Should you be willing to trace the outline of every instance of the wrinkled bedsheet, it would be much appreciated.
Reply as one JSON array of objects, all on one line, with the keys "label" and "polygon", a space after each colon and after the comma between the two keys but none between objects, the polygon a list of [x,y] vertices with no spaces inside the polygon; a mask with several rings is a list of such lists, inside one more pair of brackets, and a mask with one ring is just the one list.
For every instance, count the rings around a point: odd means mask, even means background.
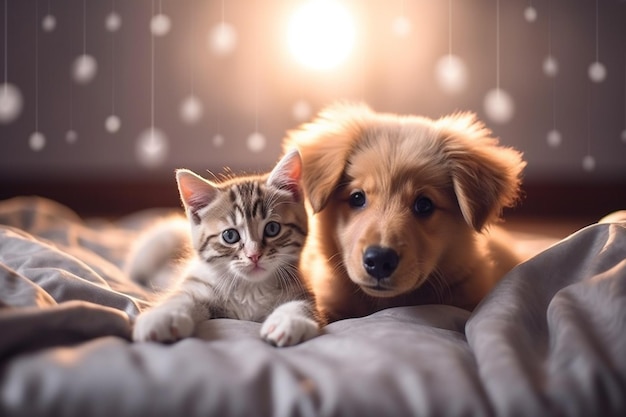
[{"label": "wrinkled bedsheet", "polygon": [[328,325],[321,336],[297,346],[279,349],[259,340],[259,323],[222,319],[202,323],[196,337],[170,345],[130,342],[131,323],[153,294],[127,280],[120,269],[137,232],[166,213],[158,210],[142,212],[113,222],[81,219],[68,208],[41,198],[19,198],[0,202],[0,416],[302,416],[626,416],[626,222],[594,224],[553,245],[511,271],[474,312],[438,305],[393,308],[362,318],[339,321]]}]

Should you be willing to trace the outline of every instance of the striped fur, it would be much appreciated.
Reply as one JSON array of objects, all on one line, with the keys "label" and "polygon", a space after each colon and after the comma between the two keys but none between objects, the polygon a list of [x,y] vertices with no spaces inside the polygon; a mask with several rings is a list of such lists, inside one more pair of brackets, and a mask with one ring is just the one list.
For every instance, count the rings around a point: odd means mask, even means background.
[{"label": "striped fur", "polygon": [[267,342],[280,346],[295,344],[317,334],[320,323],[312,296],[302,280],[297,266],[307,235],[307,217],[300,186],[301,159],[298,152],[294,151],[284,156],[271,173],[265,175],[232,177],[219,183],[210,182],[187,170],[177,170],[178,186],[191,231],[189,240],[192,255],[187,261],[187,267],[176,285],[161,302],[138,317],[133,336],[135,340],[171,341],[190,336],[199,322],[211,318],[223,317],[262,322],[261,335]]}]

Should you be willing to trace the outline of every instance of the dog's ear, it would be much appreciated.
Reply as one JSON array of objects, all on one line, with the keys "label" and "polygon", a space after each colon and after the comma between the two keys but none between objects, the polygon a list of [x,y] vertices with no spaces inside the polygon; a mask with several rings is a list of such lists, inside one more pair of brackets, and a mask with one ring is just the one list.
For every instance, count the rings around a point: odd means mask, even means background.
[{"label": "dog's ear", "polygon": [[500,146],[498,140],[492,137],[490,131],[470,113],[465,113],[442,118],[436,121],[436,125],[439,127],[443,146],[444,158],[452,175],[453,187],[462,213],[467,223],[479,232],[487,224],[500,216],[503,208],[514,206],[520,196],[521,174],[526,164],[522,159],[522,154],[511,148]]},{"label": "dog's ear", "polygon": [[302,185],[313,210],[316,213],[322,210],[326,205],[331,195],[338,185],[344,171],[348,159],[356,142],[356,138],[361,134],[362,124],[371,111],[365,105],[339,104],[327,108],[321,111],[314,120],[301,126],[296,130],[289,132],[283,143],[284,149],[297,148],[302,158]]}]

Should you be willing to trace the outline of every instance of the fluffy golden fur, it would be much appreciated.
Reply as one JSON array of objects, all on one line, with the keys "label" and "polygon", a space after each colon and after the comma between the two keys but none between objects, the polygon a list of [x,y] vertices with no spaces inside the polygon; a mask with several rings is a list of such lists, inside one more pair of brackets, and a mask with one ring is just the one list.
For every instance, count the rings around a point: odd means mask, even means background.
[{"label": "fluffy golden fur", "polygon": [[303,184],[310,211],[310,234],[302,257],[301,268],[314,292],[321,312],[330,320],[361,316],[392,306],[441,303],[472,310],[500,278],[521,260],[492,224],[500,218],[502,209],[516,204],[520,191],[521,173],[525,165],[518,151],[500,145],[487,128],[470,113],[457,114],[435,120],[423,117],[376,113],[363,104],[338,104],[325,109],[312,121],[289,133],[284,142],[285,149],[296,147],[303,157]]}]

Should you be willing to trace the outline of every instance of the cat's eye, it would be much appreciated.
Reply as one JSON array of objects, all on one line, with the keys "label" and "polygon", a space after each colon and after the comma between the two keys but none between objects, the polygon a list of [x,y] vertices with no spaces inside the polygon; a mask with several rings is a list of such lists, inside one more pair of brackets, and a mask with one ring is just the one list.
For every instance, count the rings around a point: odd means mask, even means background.
[{"label": "cat's eye", "polygon": [[240,236],[236,229],[227,229],[222,232],[222,239],[228,244],[232,244],[236,243],[240,240]]},{"label": "cat's eye", "polygon": [[351,194],[348,201],[349,205],[354,208],[359,208],[365,206],[366,200],[365,193],[361,191],[356,191],[352,193]]},{"label": "cat's eye", "polygon": [[273,221],[269,221],[265,226],[264,231],[265,236],[269,237],[273,237],[277,236],[280,232],[281,228],[281,225],[277,222]]},{"label": "cat's eye", "polygon": [[420,196],[415,200],[413,209],[414,213],[419,217],[427,217],[431,215],[435,208],[434,204],[430,198],[424,196]]}]

